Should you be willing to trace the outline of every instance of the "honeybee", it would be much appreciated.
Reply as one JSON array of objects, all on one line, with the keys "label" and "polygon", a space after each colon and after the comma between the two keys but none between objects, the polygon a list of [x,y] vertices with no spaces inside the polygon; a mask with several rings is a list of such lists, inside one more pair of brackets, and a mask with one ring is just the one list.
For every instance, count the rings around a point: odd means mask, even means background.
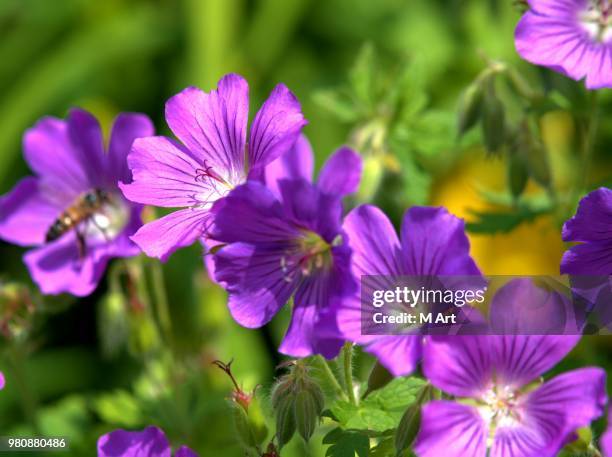
[{"label": "honeybee", "polygon": [[93,216],[102,209],[105,204],[110,203],[110,195],[106,191],[99,189],[94,189],[77,197],[73,203],[57,218],[46,232],[45,241],[50,242],[56,240],[69,231],[75,229],[80,258],[84,257],[86,248],[85,241],[85,236],[78,226],[83,222],[93,220]]}]

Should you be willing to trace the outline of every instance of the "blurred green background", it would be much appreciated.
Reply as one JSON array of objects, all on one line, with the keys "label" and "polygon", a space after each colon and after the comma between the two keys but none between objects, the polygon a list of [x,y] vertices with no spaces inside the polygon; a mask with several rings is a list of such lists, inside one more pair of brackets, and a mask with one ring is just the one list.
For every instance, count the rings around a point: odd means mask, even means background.
[{"label": "blurred green background", "polygon": [[[376,51],[376,70],[389,80],[408,63],[416,89],[405,100],[420,100],[406,142],[392,150],[401,168],[404,155],[418,155],[417,168],[407,185],[399,212],[412,203],[444,205],[463,218],[492,207],[480,190],[502,192],[506,186],[504,160],[484,154],[478,132],[459,144],[456,140],[455,113],[460,93],[493,58],[515,65],[532,84],[559,91],[567,105],[548,111],[540,120],[556,187],[561,190],[571,185],[587,96],[581,85],[520,61],[514,50],[513,31],[520,14],[511,0],[157,0],[0,0],[0,195],[29,172],[21,156],[21,134],[43,115],[65,116],[71,106],[81,106],[97,115],[107,133],[115,114],[132,110],[150,115],[160,134],[169,134],[163,117],[165,100],[190,84],[210,91],[223,74],[237,71],[249,80],[252,114],[278,81],[286,84],[299,98],[309,124],[305,130],[314,147],[318,166],[337,147],[349,141],[360,126],[359,121],[343,119],[326,107],[327,93],[345,85],[362,47],[369,42]],[[226,399],[232,389],[228,379],[210,363],[213,359],[234,360],[235,375],[247,390],[261,383],[264,394],[274,378],[274,368],[283,359],[275,352],[289,316],[284,312],[262,331],[244,330],[232,321],[225,306],[225,295],[207,279],[198,245],[178,252],[161,270],[142,259],[129,265],[129,277],[149,287],[165,274],[172,317],[173,339],[165,341],[151,325],[150,310],[137,310],[106,279],[92,296],[82,299],[37,296],[21,260],[23,249],[0,242],[0,268],[6,296],[7,283],[27,284],[30,291],[10,295],[36,308],[32,313],[22,310],[10,340],[4,342],[0,370],[6,372],[7,388],[0,395],[0,435],[36,434],[70,437],[71,455],[92,456],[98,436],[117,427],[138,429],[152,422],[164,428],[174,444],[188,443],[202,455],[243,456],[235,439]],[[560,238],[560,222],[568,213],[538,217],[507,230],[471,234],[472,252],[485,274],[556,274],[564,246]],[[602,115],[590,187],[610,178],[612,132],[611,117]],[[608,339],[585,339],[563,365],[612,364]],[[318,434],[308,447],[296,438],[282,455],[325,455]],[[610,91],[601,91],[601,111],[607,114],[611,105]],[[116,265],[109,272],[120,284],[126,274]],[[365,373],[373,361],[364,355],[356,368]],[[381,188],[379,199],[397,190]],[[530,182],[526,193],[539,191],[536,185]]]}]

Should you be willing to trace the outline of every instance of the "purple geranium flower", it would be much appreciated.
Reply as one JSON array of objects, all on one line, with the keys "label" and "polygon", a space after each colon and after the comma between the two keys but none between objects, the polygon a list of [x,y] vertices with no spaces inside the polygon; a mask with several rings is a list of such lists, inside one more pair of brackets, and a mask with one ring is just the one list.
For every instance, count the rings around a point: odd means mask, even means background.
[{"label": "purple geranium flower", "polygon": [[586,79],[586,87],[590,89],[612,87],[612,3],[608,0],[528,0],[531,9],[526,12],[518,24],[515,34],[515,43],[517,51],[523,58],[532,63],[545,66],[577,80]]},{"label": "purple geranium flower", "polygon": [[[163,431],[156,427],[150,426],[141,431],[134,431],[116,430],[100,437],[97,444],[98,450],[98,457],[172,457],[170,444]],[[194,451],[185,446],[180,446],[174,454],[174,457],[199,457]]]},{"label": "purple geranium flower", "polygon": [[600,439],[600,446],[603,453],[604,457],[612,457],[612,412],[609,412],[608,417],[608,427],[602,435]]},{"label": "purple geranium flower", "polygon": [[[499,335],[439,336],[427,336],[423,351],[423,372],[434,386],[453,396],[458,397],[459,401],[443,400],[432,401],[423,407],[421,427],[414,444],[415,453],[420,457],[441,456],[453,457],[553,457],[571,439],[575,430],[588,424],[603,413],[606,401],[605,371],[594,367],[578,369],[559,375],[543,383],[539,382],[540,376],[553,367],[571,350],[580,339],[579,335],[555,335],[539,336]],[[510,283],[504,287],[515,294],[507,292],[494,296],[490,311],[499,313],[524,298],[524,291]],[[515,318],[516,322],[507,322],[507,328],[521,328],[526,324],[520,314],[508,315],[508,319]]]},{"label": "purple geranium flower", "polygon": [[252,328],[263,326],[293,297],[294,301],[292,320],[279,351],[297,358],[319,352],[329,358],[336,355],[342,343],[336,324],[334,310],[345,297],[354,292],[355,284],[349,270],[350,252],[341,228],[341,197],[357,190],[361,173],[361,158],[349,148],[342,148],[330,157],[322,169],[316,184],[311,183],[312,155],[307,144],[300,144],[265,174],[270,189],[259,182],[252,181],[237,188],[215,206],[215,219],[212,238],[227,244],[214,256],[216,280],[229,291],[229,307],[233,317],[241,325]]},{"label": "purple geranium flower", "polygon": [[581,200],[575,216],[568,220],[564,225],[562,235],[564,241],[584,242],[571,248],[564,254],[561,264],[561,273],[576,275],[599,275],[606,276],[612,274],[612,190],[604,187],[590,193]]},{"label": "purple geranium flower", "polygon": [[35,174],[20,181],[10,193],[0,198],[0,238],[22,246],[39,246],[26,254],[24,259],[32,277],[44,294],[67,292],[80,296],[88,295],[95,289],[110,258],[138,255],[140,249],[128,239],[141,225],[140,215],[141,207],[125,200],[117,186],[118,181],[128,181],[131,177],[125,160],[134,138],[154,134],[153,124],[146,116],[138,114],[120,114],[113,125],[107,154],[99,124],[91,114],[79,109],[72,109],[65,121],[47,116],[25,133],[23,146],[25,159]]},{"label": "purple geranium flower", "polygon": [[165,137],[144,138],[135,142],[127,161],[133,175],[133,183],[121,186],[126,198],[139,203],[172,208],[183,208],[142,227],[133,238],[147,255],[165,260],[178,248],[189,245],[206,233],[211,223],[210,210],[215,201],[227,195],[231,189],[245,182],[248,178],[261,177],[265,166],[291,148],[306,122],[301,112],[300,104],[293,94],[282,83],[276,86],[253,120],[247,143],[247,123],[249,104],[247,82],[238,75],[230,74],[219,80],[218,89],[207,93],[195,87],[188,88],[169,99],[166,105],[166,120],[170,128],[182,144]]},{"label": "purple geranium flower", "polygon": [[[405,212],[401,229],[401,241],[397,236],[395,229],[385,214],[375,206],[363,205],[350,212],[345,219],[343,227],[347,234],[352,252],[352,271],[356,278],[366,275],[380,275],[399,276],[404,275],[423,276],[480,275],[480,271],[469,254],[469,242],[465,234],[463,221],[449,213],[444,208],[414,207]],[[366,351],[375,355],[383,366],[396,376],[407,375],[413,371],[421,357],[422,335],[418,333],[406,335],[363,335],[362,331],[360,294],[356,294],[351,300],[346,300],[339,313],[339,326],[346,338],[365,347]]]}]

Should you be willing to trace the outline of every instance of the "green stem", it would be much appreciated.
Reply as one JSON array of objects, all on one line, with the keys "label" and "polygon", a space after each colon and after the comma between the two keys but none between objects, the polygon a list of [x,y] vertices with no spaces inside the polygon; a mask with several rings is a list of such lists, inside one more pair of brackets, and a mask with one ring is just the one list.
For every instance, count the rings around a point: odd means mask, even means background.
[{"label": "green stem", "polygon": [[580,193],[586,188],[592,160],[595,141],[599,124],[598,90],[591,93],[591,103],[583,148],[582,154],[583,168],[582,179],[579,183],[578,192]]},{"label": "green stem", "polygon": [[352,404],[357,404],[353,383],[353,373],[352,375],[353,364],[352,360],[353,354],[353,344],[347,341],[344,345],[342,350],[343,368],[345,384],[346,389],[349,400]]},{"label": "green stem", "polygon": [[163,272],[160,263],[157,261],[151,261],[150,264],[152,278],[153,282],[152,286],[155,299],[156,312],[163,335],[168,343],[172,342],[173,334],[171,316],[169,308],[168,297]]},{"label": "green stem", "polygon": [[22,347],[14,346],[11,352],[12,366],[16,385],[20,392],[20,396],[21,404],[25,418],[30,425],[34,434],[35,435],[40,436],[41,435],[36,412],[37,408],[37,400],[29,385],[28,378],[25,372],[25,355]]}]

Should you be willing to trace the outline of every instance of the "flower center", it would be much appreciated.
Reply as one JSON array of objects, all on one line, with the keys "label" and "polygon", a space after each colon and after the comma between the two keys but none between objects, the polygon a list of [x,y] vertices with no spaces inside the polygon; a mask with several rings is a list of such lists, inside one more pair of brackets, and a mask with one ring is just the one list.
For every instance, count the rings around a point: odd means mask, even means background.
[{"label": "flower center", "polygon": [[117,237],[123,230],[129,221],[130,213],[130,208],[121,196],[114,194],[108,193],[106,198],[100,207],[83,223],[83,227],[85,238],[90,240],[109,241]]},{"label": "flower center", "polygon": [[516,392],[509,387],[499,387],[495,386],[484,393],[480,399],[478,409],[481,415],[490,427],[489,431],[488,446],[491,447],[496,429],[500,427],[512,427],[518,425],[520,421],[520,414]]},{"label": "flower center", "polygon": [[606,42],[612,39],[612,3],[608,0],[590,0],[586,9],[580,13],[579,18],[582,26],[588,33],[591,38],[593,38],[599,42]]},{"label": "flower center", "polygon": [[295,277],[296,272],[306,277],[311,275],[314,271],[318,271],[329,268],[333,264],[332,251],[332,247],[336,245],[342,241],[340,235],[330,244],[324,240],[321,236],[314,232],[309,230],[303,230],[302,235],[296,241],[293,247],[285,252],[285,255],[281,257],[281,267],[286,281],[291,282]]},{"label": "flower center", "polygon": [[194,207],[206,209],[210,208],[214,202],[221,198],[226,196],[236,185],[241,184],[245,180],[240,178],[232,179],[229,177],[224,177],[215,171],[211,165],[210,167],[205,159],[202,168],[195,169],[194,181],[199,184],[200,190],[191,196],[194,201]]}]

